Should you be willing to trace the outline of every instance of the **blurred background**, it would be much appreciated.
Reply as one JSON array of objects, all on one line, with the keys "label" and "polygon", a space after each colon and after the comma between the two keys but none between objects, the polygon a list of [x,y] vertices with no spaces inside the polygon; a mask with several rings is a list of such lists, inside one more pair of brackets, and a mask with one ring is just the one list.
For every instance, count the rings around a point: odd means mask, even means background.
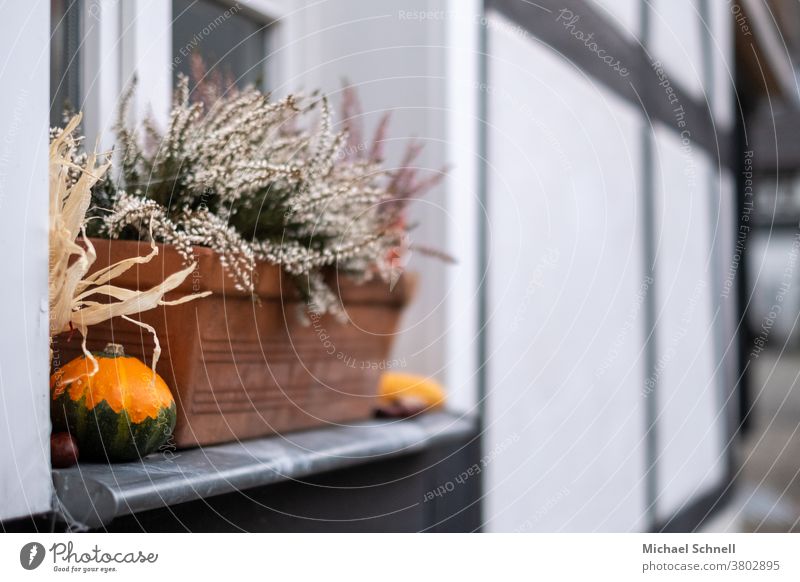
[{"label": "blurred background", "polygon": [[[455,255],[458,264],[448,267],[415,253],[408,267],[421,273],[419,297],[405,319],[396,354],[412,371],[435,377],[447,387],[449,411],[478,419],[479,445],[467,465],[480,466],[480,493],[453,494],[452,515],[479,506],[479,515],[464,528],[488,531],[787,531],[800,529],[800,396],[796,388],[800,371],[798,257],[800,250],[800,97],[796,75],[800,53],[800,4],[793,0],[396,0],[378,3],[365,0],[290,1],[279,0],[49,0],[49,78],[49,124],[60,124],[64,106],[85,110],[86,139],[109,149],[118,96],[136,74],[139,80],[133,115],[166,119],[176,74],[190,72],[193,53],[236,85],[255,84],[278,95],[320,89],[339,104],[344,86],[356,87],[364,109],[360,116],[369,136],[385,111],[392,114],[387,147],[389,161],[397,165],[410,139],[426,146],[417,163],[425,173],[449,167],[446,180],[414,205],[413,241]],[[4,110],[19,110],[19,94],[0,96]],[[44,124],[25,109],[18,123]],[[14,6],[7,21],[24,18],[23,8]]]}]

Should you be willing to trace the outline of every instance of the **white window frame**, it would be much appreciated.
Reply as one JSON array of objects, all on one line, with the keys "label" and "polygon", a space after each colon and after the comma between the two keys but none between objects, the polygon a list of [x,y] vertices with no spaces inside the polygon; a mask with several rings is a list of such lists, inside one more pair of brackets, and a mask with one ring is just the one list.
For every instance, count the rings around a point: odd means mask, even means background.
[{"label": "white window frame", "polygon": [[477,57],[481,50],[480,26],[483,7],[482,0],[447,0],[448,13],[454,16],[447,21],[447,66],[448,74],[446,159],[450,167],[445,184],[447,209],[452,217],[451,224],[458,224],[462,227],[447,229],[446,249],[459,259],[457,264],[446,266],[449,292],[446,305],[446,320],[447,328],[445,381],[448,388],[448,399],[452,409],[468,412],[477,412],[479,406],[478,341],[481,333],[478,308],[478,284],[480,279],[478,223],[486,209],[481,208],[477,166],[480,154],[479,133],[480,106],[477,88],[480,81],[479,61]]},{"label": "white window frame", "polygon": [[5,325],[0,342],[0,493],[0,521],[46,512],[51,508],[49,385],[48,250],[48,197],[49,44],[40,42],[50,36],[50,3],[12,3],[3,10],[3,25],[8,34],[0,35],[1,72],[4,89],[0,94],[0,106],[4,112],[0,120],[0,242],[8,249],[3,264],[4,284],[0,289],[0,317]]},{"label": "white window frame", "polygon": [[[110,149],[114,142],[112,130],[116,116],[120,96],[135,76],[139,82],[132,103],[132,123],[152,113],[157,122],[164,124],[168,118],[173,87],[172,64],[172,0],[87,0],[83,18],[84,39],[81,53],[84,124],[87,140],[98,139],[101,149]],[[291,51],[282,51],[274,56],[275,47],[284,46],[287,33],[289,12],[281,0],[217,0],[222,7],[240,7],[245,14],[265,24],[271,23],[266,36],[265,55],[273,55],[265,60],[265,73],[275,86],[283,85],[290,69]]]}]

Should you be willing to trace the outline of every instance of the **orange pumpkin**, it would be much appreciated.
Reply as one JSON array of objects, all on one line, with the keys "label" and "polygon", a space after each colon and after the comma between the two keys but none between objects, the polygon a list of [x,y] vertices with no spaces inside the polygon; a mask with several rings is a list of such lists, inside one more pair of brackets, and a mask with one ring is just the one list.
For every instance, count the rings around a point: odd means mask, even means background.
[{"label": "orange pumpkin", "polygon": [[117,344],[108,344],[103,352],[93,354],[97,360],[99,370],[92,375],[93,363],[84,356],[74,359],[55,372],[51,378],[51,415],[54,432],[67,431],[76,438],[82,459],[121,461],[135,460],[155,451],[169,439],[175,426],[176,416],[176,405],[169,388],[160,376],[139,360],[125,355],[122,347]]}]

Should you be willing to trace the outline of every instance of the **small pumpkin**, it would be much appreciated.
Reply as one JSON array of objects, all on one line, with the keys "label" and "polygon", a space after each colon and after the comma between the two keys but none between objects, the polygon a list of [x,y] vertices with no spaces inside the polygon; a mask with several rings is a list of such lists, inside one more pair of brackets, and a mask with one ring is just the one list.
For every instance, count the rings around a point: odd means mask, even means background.
[{"label": "small pumpkin", "polygon": [[443,406],[446,398],[445,392],[441,384],[430,378],[412,374],[393,372],[386,372],[381,376],[379,389],[380,405],[389,406],[399,403],[405,406],[417,407],[421,410],[438,408]]},{"label": "small pumpkin", "polygon": [[117,461],[131,461],[156,451],[170,438],[176,422],[176,407],[174,399],[164,380],[138,359],[126,355],[119,344],[108,344],[103,352],[93,354],[97,360],[99,370],[91,376],[92,362],[84,356],[74,359],[55,372],[51,378],[51,416],[54,432],[67,431],[76,439],[82,459]]}]

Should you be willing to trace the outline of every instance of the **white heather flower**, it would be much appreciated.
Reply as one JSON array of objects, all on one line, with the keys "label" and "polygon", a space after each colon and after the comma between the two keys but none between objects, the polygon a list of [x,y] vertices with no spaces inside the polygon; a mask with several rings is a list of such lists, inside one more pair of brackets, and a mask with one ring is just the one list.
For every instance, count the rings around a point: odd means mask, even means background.
[{"label": "white heather flower", "polygon": [[189,263],[193,246],[206,246],[220,254],[222,264],[240,289],[253,291],[253,267],[258,260],[278,265],[296,280],[312,311],[345,317],[338,296],[326,285],[323,269],[334,268],[360,281],[390,272],[386,262],[391,250],[403,242],[392,222],[397,220],[380,208],[389,196],[386,174],[375,160],[348,160],[339,155],[347,135],[332,131],[332,116],[327,100],[295,95],[273,103],[258,90],[210,92],[220,98],[211,105],[191,101],[188,80],[183,76],[179,81],[167,127],[161,132],[151,120],[143,125],[146,144],[139,143],[139,132],[128,129],[124,122],[132,88],[124,96],[116,129],[123,162],[122,172],[103,221],[104,232],[111,237],[128,236],[133,230],[141,238],[147,237],[151,226],[154,239],[174,245]]}]

